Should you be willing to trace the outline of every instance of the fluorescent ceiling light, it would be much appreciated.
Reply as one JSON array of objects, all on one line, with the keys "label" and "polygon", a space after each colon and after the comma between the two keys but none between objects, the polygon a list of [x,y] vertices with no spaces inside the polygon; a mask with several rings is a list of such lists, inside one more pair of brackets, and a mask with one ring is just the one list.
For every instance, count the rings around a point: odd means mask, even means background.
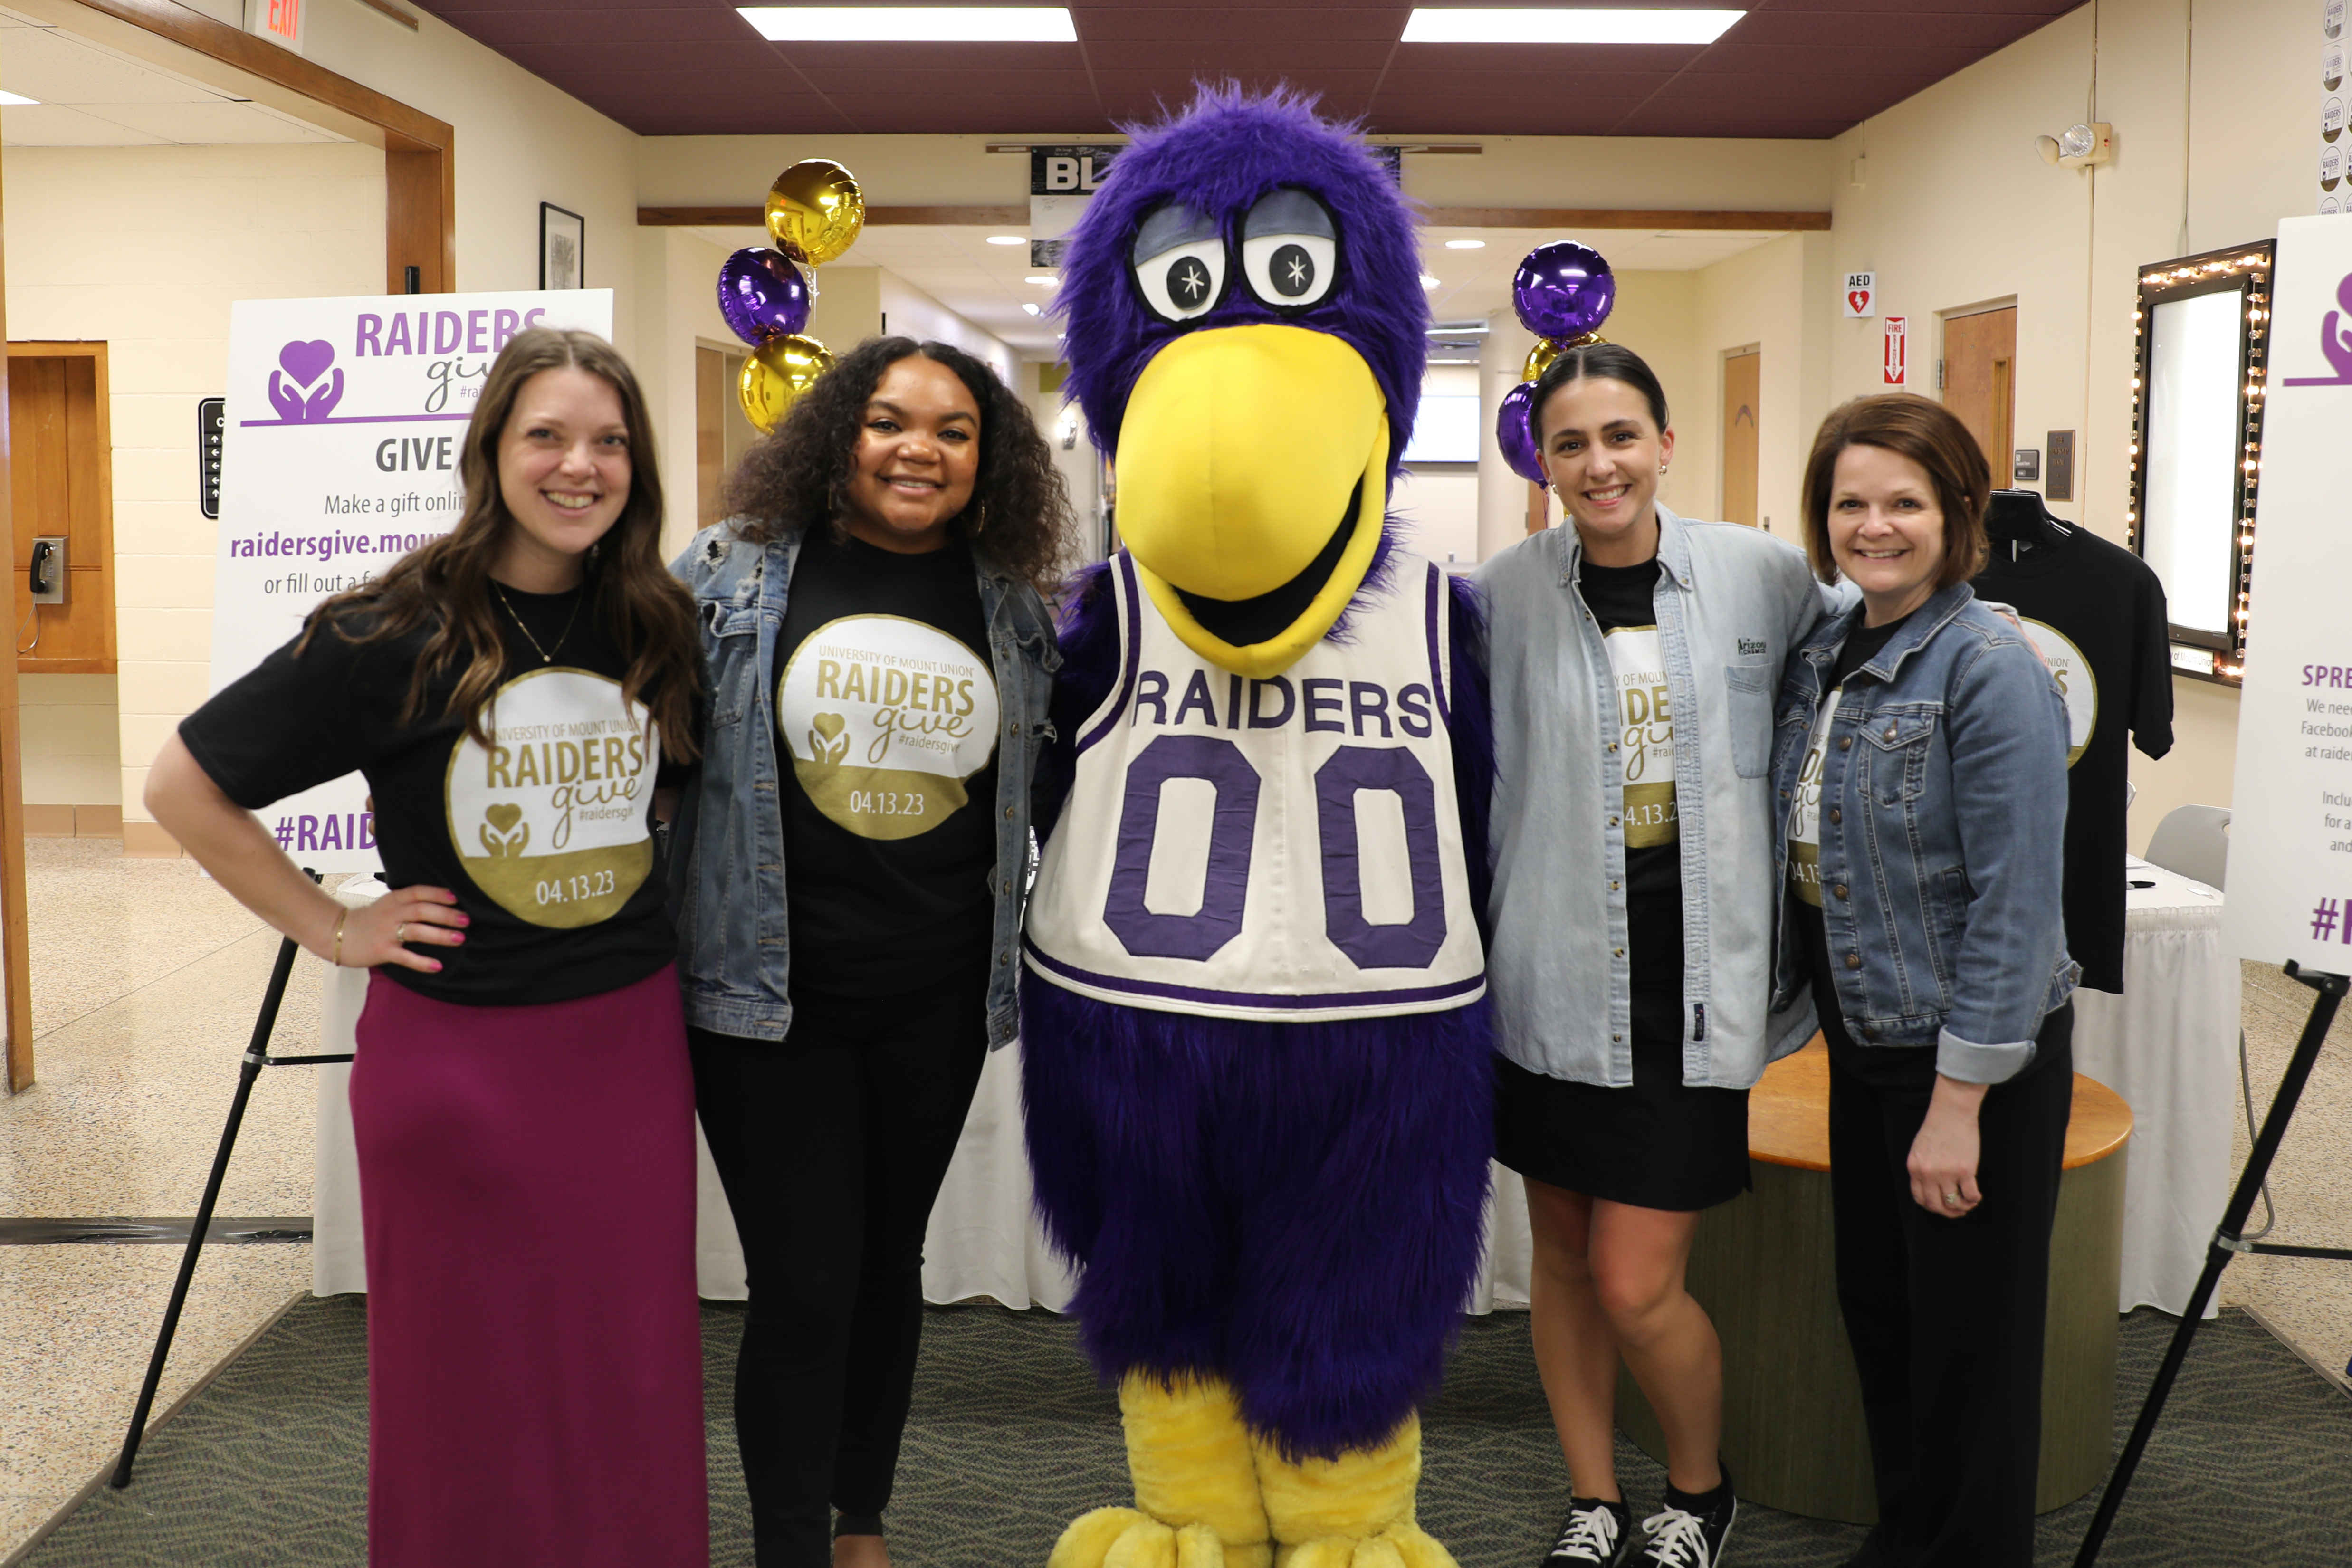
[{"label": "fluorescent ceiling light", "polygon": [[39,101],[13,92],[0,90],[0,106],[13,107],[28,106],[39,106]]},{"label": "fluorescent ceiling light", "polygon": [[1024,302],[1021,306],[1022,310],[1030,316],[1037,316],[1042,313],[1041,307],[1033,302]]},{"label": "fluorescent ceiling light", "polygon": [[1016,6],[840,6],[778,5],[737,7],[739,13],[769,41],[941,43],[946,42],[1076,42],[1075,28],[1068,11],[1062,7]]},{"label": "fluorescent ceiling light", "polygon": [[1425,273],[1421,275],[1420,279],[1421,286],[1426,290],[1433,290],[1440,286],[1440,279]]},{"label": "fluorescent ceiling light", "polygon": [[1401,38],[1405,43],[1550,44],[1554,43],[1708,45],[1747,14],[1742,10],[1720,9],[1591,8],[1588,9],[1415,7]]},{"label": "fluorescent ceiling light", "polygon": [[1053,276],[1044,275],[1036,275],[1024,278],[1024,282],[1030,285],[1051,289],[1058,286],[1058,279]]},{"label": "fluorescent ceiling light", "polygon": [[1454,250],[1473,250],[1486,247],[1486,241],[1479,239],[1457,239],[1444,241],[1446,248]]},{"label": "fluorescent ceiling light", "polygon": [[1029,243],[1024,236],[1012,235],[1000,235],[986,237],[986,243],[1001,246],[1011,246],[1024,245]]}]

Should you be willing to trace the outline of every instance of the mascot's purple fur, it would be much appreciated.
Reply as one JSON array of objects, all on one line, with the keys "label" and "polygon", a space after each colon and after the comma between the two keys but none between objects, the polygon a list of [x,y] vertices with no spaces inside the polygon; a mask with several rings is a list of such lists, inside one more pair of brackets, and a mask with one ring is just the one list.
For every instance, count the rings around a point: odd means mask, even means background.
[{"label": "mascot's purple fur", "polygon": [[[1069,393],[1118,466],[1124,552],[1082,577],[1066,616],[1048,774],[1062,798],[1034,902],[1024,989],[1024,1091],[1037,1202],[1053,1240],[1082,1270],[1075,1304],[1088,1354],[1121,1392],[1139,1506],[1086,1516],[1062,1539],[1054,1568],[1090,1568],[1130,1533],[1174,1532],[1177,1554],[1130,1544],[1121,1559],[1195,1564],[1451,1563],[1412,1522],[1420,1402],[1433,1391],[1479,1265],[1491,1136],[1491,1028],[1477,925],[1486,906],[1492,755],[1479,611],[1471,588],[1399,548],[1383,502],[1400,471],[1424,368],[1427,318],[1412,216],[1392,176],[1354,137],[1292,93],[1256,97],[1210,88],[1170,122],[1137,130],[1068,244],[1057,307],[1066,323]],[[1246,743],[1273,706],[1290,713],[1289,669],[1313,703],[1322,669],[1357,702],[1353,736],[1391,734],[1362,692],[1414,658],[1434,690],[1434,720],[1414,727],[1454,857],[1447,903],[1471,978],[1437,1005],[1394,971],[1350,970],[1323,930],[1330,890],[1285,907],[1331,970],[1261,998],[1137,982],[1131,996],[1068,961],[1046,932],[1057,905],[1091,919],[1102,898],[1069,891],[1089,862],[1130,856],[1141,796],[1084,753],[1177,708],[1177,728],[1206,699],[1197,747]],[[1341,444],[1334,472],[1366,465],[1321,515],[1257,594],[1203,591],[1201,571],[1253,548],[1250,524],[1189,497],[1205,441],[1223,494],[1251,491],[1255,462],[1271,486],[1311,443]],[[1139,427],[1243,393],[1290,400],[1223,435]],[[1314,1021],[1284,1021],[1281,1008],[1383,973],[1393,1008],[1350,991]],[[1208,375],[1206,402],[1140,384],[1193,374],[1209,354],[1272,353]],[[1359,450],[1323,415],[1352,396],[1389,443]],[[1155,646],[1199,651],[1199,672],[1139,673]],[[1354,840],[1322,874],[1357,887]],[[1149,860],[1160,805],[1145,802],[1140,854]],[[1294,392],[1267,391],[1267,375],[1302,364]],[[1415,871],[1414,898],[1433,900],[1436,873]]]}]

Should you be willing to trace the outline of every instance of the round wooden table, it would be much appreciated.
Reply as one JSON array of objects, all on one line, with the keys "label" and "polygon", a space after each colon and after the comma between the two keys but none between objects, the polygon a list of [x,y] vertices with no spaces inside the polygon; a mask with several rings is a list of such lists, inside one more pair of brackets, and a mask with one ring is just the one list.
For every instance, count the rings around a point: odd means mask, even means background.
[{"label": "round wooden table", "polygon": [[[1819,1035],[1803,1050],[1771,1066],[1749,1096],[1749,1135],[1753,1191],[1706,1213],[1698,1227],[1687,1274],[1688,1289],[1711,1314],[1722,1340],[1725,1365],[1724,1456],[1743,1498],[1786,1512],[1859,1523],[1875,1521],[1875,1501],[1860,1391],[1836,1296],[1828,1125],[1828,1055]],[[2128,1106],[2106,1086],[2076,1073],[2052,1250],[2038,1511],[2049,1511],[2085,1495],[2104,1472],[2111,1453],[2126,1146],[2133,1123]],[[1647,1455],[1664,1462],[1664,1436],[1637,1386],[1620,1370],[1619,1426]]]}]

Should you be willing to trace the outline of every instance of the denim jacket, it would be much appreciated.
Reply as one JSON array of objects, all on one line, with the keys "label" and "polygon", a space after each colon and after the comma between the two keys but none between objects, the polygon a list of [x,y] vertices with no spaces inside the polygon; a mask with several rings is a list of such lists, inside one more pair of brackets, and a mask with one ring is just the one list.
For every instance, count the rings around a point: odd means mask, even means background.
[{"label": "denim jacket", "polygon": [[[1874,679],[1849,681],[1832,721],[1821,773],[1819,868],[1836,998],[1851,1036],[1861,1045],[1937,1045],[1937,1070],[1965,1082],[2004,1082],[2030,1063],[2043,1016],[2067,1001],[2080,972],[2065,952],[2061,899],[2067,793],[2068,717],[2052,675],[2021,633],[1958,584],[1932,596],[1861,670]],[[1779,703],[1773,774],[1779,824],[1774,859],[1786,900],[1787,828],[1814,721],[1841,641],[1861,622],[1859,607],[1818,626],[1789,664]],[[1784,921],[1777,973],[1777,995],[1796,994],[1806,980],[1802,944]]]},{"label": "denim jacket", "polygon": [[[788,913],[773,704],[773,670],[800,536],[793,533],[761,546],[739,539],[737,519],[703,530],[671,565],[693,595],[707,668],[709,710],[702,763],[684,790],[671,834],[668,899],[679,938],[679,963],[688,1023],[740,1037],[782,1040],[790,1026]],[[1059,656],[1049,614],[1034,590],[996,569],[975,549],[980,596],[1006,730],[997,748],[997,861],[990,875],[993,900],[992,969],[986,1002],[991,1048],[1008,1044],[1018,1032],[1016,947],[1031,855],[1031,797],[1039,751],[1050,734],[1046,708]]]},{"label": "denim jacket", "polygon": [[[1622,784],[1613,671],[1602,633],[1580,592],[1580,538],[1571,526],[1537,533],[1486,562],[1477,577],[1487,596],[1496,778],[1490,837],[1494,862],[1489,975],[1504,1055],[1529,1070],[1572,1081],[1622,1088],[1633,1081]],[[1802,992],[1772,1010],[1773,824],[1769,773],[1772,708],[1784,661],[1822,613],[1824,594],[1795,547],[1747,525],[1685,521],[1659,506],[1661,574],[1654,596],[1672,710],[1684,910],[1683,1065],[1686,1085],[1748,1089],[1769,1061],[1799,1048],[1815,1026]]]}]

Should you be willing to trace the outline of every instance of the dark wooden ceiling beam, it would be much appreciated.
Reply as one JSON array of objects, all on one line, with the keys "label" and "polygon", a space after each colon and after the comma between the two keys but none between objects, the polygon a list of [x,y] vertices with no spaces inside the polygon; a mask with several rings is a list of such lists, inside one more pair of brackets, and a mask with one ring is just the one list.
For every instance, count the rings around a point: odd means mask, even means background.
[{"label": "dark wooden ceiling beam", "polygon": [[[1832,228],[1829,212],[1578,209],[1479,207],[1433,207],[1423,210],[1428,226],[1481,228],[1695,231],[1825,232]],[[1026,205],[867,207],[866,222],[878,226],[909,225],[1025,227],[1030,218]],[[636,220],[641,226],[698,226],[763,227],[763,207],[754,205],[640,206]]]}]

